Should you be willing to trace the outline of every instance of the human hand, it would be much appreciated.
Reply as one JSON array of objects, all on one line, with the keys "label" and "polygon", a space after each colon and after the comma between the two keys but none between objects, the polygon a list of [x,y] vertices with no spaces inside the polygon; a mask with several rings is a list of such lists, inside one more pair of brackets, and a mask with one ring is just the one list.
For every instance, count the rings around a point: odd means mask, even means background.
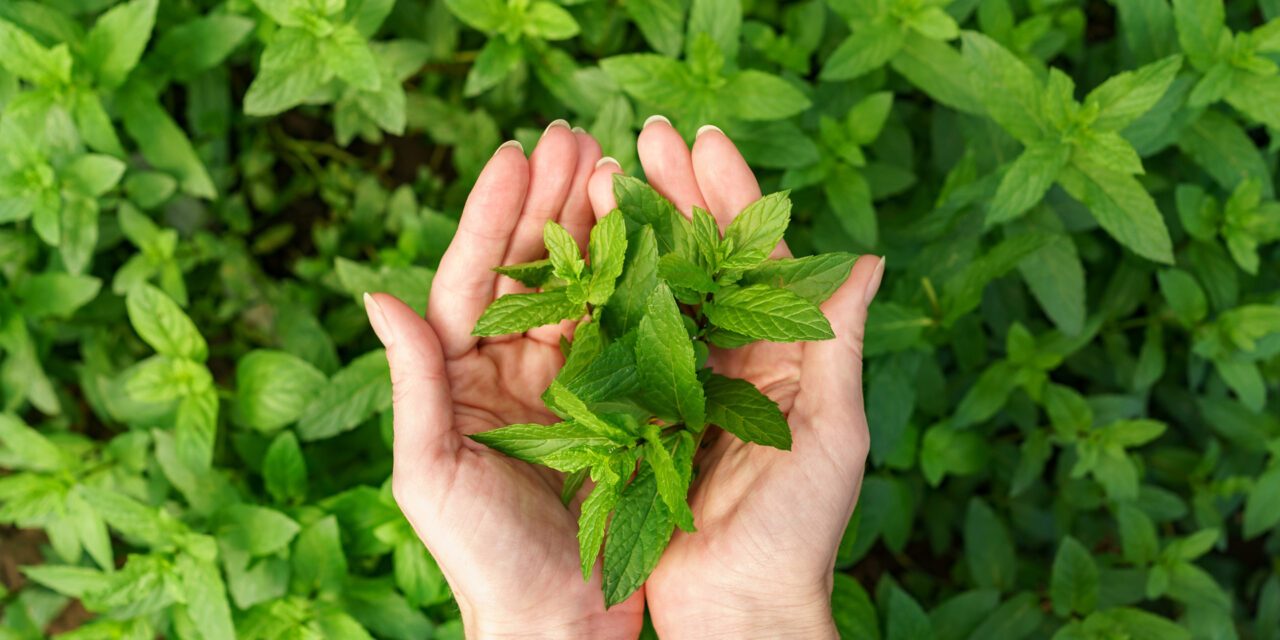
[{"label": "human hand", "polygon": [[[644,589],[655,629],[662,638],[837,637],[829,608],[836,550],[857,499],[869,445],[861,382],[862,339],[867,307],[879,286],[884,260],[866,255],[857,261],[848,280],[822,307],[837,337],[830,341],[788,344],[759,342],[734,350],[713,350],[709,362],[718,373],[751,381],[779,404],[791,427],[794,443],[791,452],[746,443],[722,431],[708,437],[695,462],[698,473],[689,495],[697,533],[676,532]],[[638,152],[649,183],[688,216],[695,205],[711,212],[723,230],[735,215],[762,196],[757,181],[733,143],[718,129],[703,129],[690,152],[681,135],[664,119],[651,118],[639,136]],[[611,175],[621,171],[616,163],[604,163],[593,173],[588,190],[597,219],[615,208]],[[772,258],[790,256],[785,244],[779,245]]]},{"label": "human hand", "polygon": [[589,583],[582,580],[576,534],[578,500],[569,511],[559,501],[564,474],[509,458],[463,436],[513,424],[556,422],[539,397],[563,365],[559,338],[572,335],[574,321],[535,329],[520,335],[478,339],[470,334],[484,308],[498,296],[524,290],[519,283],[494,273],[490,267],[534,260],[543,255],[542,230],[547,219],[559,221],[584,248],[594,220],[585,188],[602,151],[592,136],[552,123],[527,161],[520,148],[501,147],[485,167],[468,199],[455,236],[436,273],[425,319],[391,295],[377,294],[364,298],[371,324],[387,350],[394,390],[394,495],[401,508],[438,563],[458,600],[468,637],[539,637],[636,638],[643,622],[643,590],[606,612],[598,564]]}]

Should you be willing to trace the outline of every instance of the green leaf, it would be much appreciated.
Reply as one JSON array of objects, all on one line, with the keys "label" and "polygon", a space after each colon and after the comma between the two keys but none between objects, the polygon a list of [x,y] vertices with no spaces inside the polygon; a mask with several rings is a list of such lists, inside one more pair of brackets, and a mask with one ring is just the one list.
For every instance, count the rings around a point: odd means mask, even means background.
[{"label": "green leaf", "polygon": [[382,76],[377,63],[366,39],[352,25],[340,25],[323,42],[320,54],[325,63],[337,77],[353,87],[366,91],[376,91],[381,88]]},{"label": "green leaf", "polygon": [[175,358],[183,358],[202,362],[208,357],[208,348],[204,338],[200,334],[191,320],[171,298],[151,284],[141,284],[130,291],[126,297],[126,307],[130,321],[140,337],[160,354]]},{"label": "green leaf", "polygon": [[177,555],[176,569],[187,604],[187,612],[205,640],[232,640],[237,638],[227,597],[227,590],[216,565],[207,560],[199,560],[186,553]]},{"label": "green leaf", "polygon": [[629,242],[627,263],[621,277],[617,280],[614,292],[602,312],[601,322],[610,334],[617,336],[625,335],[637,328],[646,311],[649,296],[657,285],[658,253],[656,236],[653,226],[644,226],[637,231]]},{"label": "green leaf", "polygon": [[580,29],[579,24],[567,10],[551,2],[544,0],[539,0],[531,4],[524,15],[524,29],[527,34],[547,40],[561,40],[573,37],[579,33]]},{"label": "green leaf", "polygon": [[687,259],[677,254],[666,254],[659,260],[658,271],[658,276],[672,287],[689,289],[700,294],[708,294],[717,292],[719,287],[709,274],[701,267]]},{"label": "green leaf", "polygon": [[108,89],[120,86],[131,71],[137,64],[150,38],[159,0],[131,0],[131,1],[117,5],[101,15],[87,35],[82,59],[90,65],[100,85]]},{"label": "green leaf", "polygon": [[257,116],[273,115],[287,110],[305,101],[333,76],[334,71],[327,63],[322,41],[305,29],[294,27],[285,27],[275,33],[263,53],[260,69],[244,95],[244,110],[246,115]]},{"label": "green leaf", "polygon": [[322,594],[340,592],[348,578],[348,565],[341,541],[341,531],[337,516],[328,515],[304,527],[297,536],[291,555],[293,592],[310,593],[315,590]]},{"label": "green leaf", "polygon": [[512,73],[524,59],[523,49],[519,45],[509,42],[505,37],[489,38],[467,75],[463,93],[468,96],[475,96],[494,87]]},{"label": "green leaf", "polygon": [[1280,521],[1280,467],[1273,467],[1258,477],[1248,495],[1244,510],[1244,534],[1246,538],[1253,538],[1275,527]]},{"label": "green leaf", "polygon": [[52,272],[34,274],[16,287],[15,293],[22,301],[22,313],[29,318],[54,317],[69,318],[80,308],[96,297],[101,287],[101,280],[91,276]]},{"label": "green leaf", "polygon": [[919,604],[913,598],[900,588],[893,586],[888,601],[886,627],[886,640],[928,640],[934,637],[934,632],[929,618]]},{"label": "green leaf", "polygon": [[[649,424],[644,426],[644,437],[646,441],[644,456],[654,474],[659,494],[671,513],[676,524],[683,530],[689,532],[696,531],[692,512],[687,502],[688,483],[681,479],[690,477],[692,469],[678,469],[672,455],[663,443],[661,435],[661,428],[657,425]],[[674,444],[679,448],[683,442],[678,438]],[[692,465],[692,455],[686,459]]]},{"label": "green leaf", "polygon": [[114,187],[119,181],[125,171],[125,164],[114,157],[94,154],[86,154],[77,158],[61,170],[60,175],[66,187],[84,196],[99,197]]},{"label": "green leaf", "polygon": [[71,76],[72,59],[66,45],[47,49],[23,29],[3,19],[0,19],[0,65],[9,72],[20,78],[39,84],[69,83]]},{"label": "green leaf", "polygon": [[1124,559],[1128,562],[1141,566],[1151,562],[1159,556],[1160,548],[1154,523],[1142,510],[1129,503],[1120,503],[1116,515],[1119,528]]},{"label": "green leaf", "polygon": [[1071,147],[1056,141],[1041,141],[1029,145],[1010,166],[1002,179],[986,215],[986,225],[992,225],[1009,221],[1019,217],[1040,201],[1052,186],[1059,173],[1071,157]]},{"label": "green leaf", "polygon": [[1272,198],[1274,193],[1271,175],[1266,163],[1258,149],[1243,128],[1231,118],[1215,110],[1205,110],[1200,117],[1183,128],[1177,140],[1178,147],[1201,167],[1225,190],[1232,191],[1244,180],[1254,178],[1261,182],[1263,197]]},{"label": "green leaf", "polygon": [[305,499],[307,490],[307,472],[306,463],[296,437],[292,431],[283,431],[275,438],[267,449],[262,465],[263,478],[268,491],[279,503]]},{"label": "green leaf", "polygon": [[609,301],[615,290],[617,279],[622,274],[627,253],[627,241],[625,221],[620,211],[615,210],[598,221],[591,231],[588,248],[592,267],[592,275],[588,298],[588,302],[594,305],[602,305]]},{"label": "green leaf", "polygon": [[790,291],[763,285],[751,285],[746,287],[727,289],[716,295],[714,301],[704,306],[703,310],[711,322],[719,327],[757,339],[778,342],[825,340],[833,338],[834,334],[828,321],[816,305]]},{"label": "green leaf", "polygon": [[52,472],[66,468],[71,461],[65,457],[59,447],[39,432],[29,427],[18,418],[8,414],[0,414],[0,441],[7,450],[22,457],[13,459],[17,464],[16,469]]},{"label": "green leaf", "polygon": [[[550,457],[565,452],[584,449],[607,450],[615,446],[615,439],[584,423],[574,420],[550,425],[534,424],[518,424],[480,433],[470,434],[468,437],[508,456],[531,463],[546,465]],[[619,437],[626,437],[610,426],[608,433],[617,433]]]},{"label": "green leaf", "polygon": [[193,196],[212,199],[217,195],[217,191],[208,172],[193,147],[189,138],[154,98],[134,92],[125,91],[119,106],[126,130],[137,143],[142,154],[153,167],[174,174],[178,178],[183,191]]},{"label": "green leaf", "polygon": [[649,298],[645,315],[640,321],[635,350],[643,404],[661,417],[682,420],[690,429],[699,430],[706,424],[706,402],[701,385],[697,379],[693,346],[686,331],[683,318],[668,287],[660,283]]},{"label": "green leaf", "polygon": [[180,459],[188,468],[201,472],[209,470],[211,463],[218,422],[218,394],[212,386],[206,386],[202,389],[187,395],[180,400],[175,418],[174,434],[177,451]]},{"label": "green leaf", "polygon": [[1084,267],[1072,238],[1064,233],[1059,233],[1054,239],[1025,257],[1018,265],[1019,272],[1036,300],[1055,326],[1065,334],[1071,336],[1079,335],[1084,329],[1086,310],[1086,283]]},{"label": "green leaf", "polygon": [[735,251],[730,256],[748,253],[758,253],[766,256],[771,253],[781,240],[790,220],[791,203],[786,191],[768,195],[749,205],[733,219],[725,230],[724,241],[733,245]]},{"label": "green leaf", "polygon": [[246,17],[227,13],[198,16],[178,26],[166,29],[158,38],[154,51],[155,58],[164,61],[164,70],[176,78],[186,78],[219,65],[235,50],[255,26],[254,21]]},{"label": "green leaf", "polygon": [[[676,253],[690,258],[689,246],[693,226],[673,205],[650,186],[634,178],[620,174],[614,174],[614,191],[616,202],[626,221],[629,235],[647,224],[653,228],[659,254]],[[647,289],[644,294],[646,300],[648,295]],[[657,259],[655,255],[655,270]]]},{"label": "green leaf", "polygon": [[1168,89],[1182,65],[1182,57],[1174,54],[1133,71],[1126,71],[1111,77],[1089,93],[1084,102],[1086,108],[1097,107],[1098,115],[1091,128],[1096,132],[1118,131],[1149,110],[1156,104]]},{"label": "green leaf", "polygon": [[904,31],[889,21],[878,21],[864,25],[858,29],[835,49],[825,63],[819,77],[825,81],[851,80],[859,77],[884,65],[902,49],[904,42]]},{"label": "green leaf", "polygon": [[508,6],[501,0],[445,0],[445,4],[451,12],[467,25],[482,32],[492,32],[498,30],[508,20]]},{"label": "green leaf", "polygon": [[611,607],[627,599],[641,586],[656,566],[676,526],[666,505],[658,495],[657,482],[651,468],[646,465],[639,468],[634,479],[623,489],[621,497],[613,511],[604,545],[603,584],[606,606]]},{"label": "green leaf", "polygon": [[743,275],[741,283],[745,285],[758,284],[769,285],[790,291],[816,305],[820,305],[833,295],[847,279],[858,256],[853,254],[837,252],[799,258],[785,258],[766,261]]},{"label": "green leaf", "polygon": [[376,350],[358,357],[334,375],[303,410],[296,428],[301,441],[311,441],[329,438],[354,428],[372,416],[391,407],[391,383],[387,361],[384,350]]},{"label": "green leaf", "polygon": [[946,43],[912,32],[907,34],[902,48],[890,61],[891,67],[918,88],[940,103],[965,113],[978,114],[984,113],[985,108],[979,98],[971,65],[960,53]]},{"label": "green leaf", "polygon": [[1086,615],[1092,612],[1097,606],[1099,591],[1098,569],[1089,551],[1072,537],[1068,536],[1062,540],[1053,563],[1049,591],[1055,613],[1065,618],[1073,612]]},{"label": "green leaf", "polygon": [[981,638],[1002,638],[1010,640],[1020,640],[1027,637],[1039,628],[1044,617],[1041,607],[1041,598],[1039,594],[1024,592],[1008,599],[997,608],[968,636],[974,640]]},{"label": "green leaf", "polygon": [[738,118],[746,121],[784,119],[807,110],[812,104],[808,97],[793,85],[780,77],[755,70],[743,70],[730,77],[726,85],[720,89],[720,96],[731,113]]},{"label": "green leaf", "polygon": [[1055,239],[1053,235],[1042,233],[1027,233],[1008,237],[966,266],[944,283],[941,305],[944,311],[943,324],[949,326],[953,324],[962,316],[977,307],[987,284],[1014,269],[1027,257]]},{"label": "green leaf", "polygon": [[1224,12],[1223,3],[1219,0],[1173,0],[1174,16],[1179,42],[1183,51],[1197,69],[1206,70],[1218,57],[1221,39],[1224,29]]},{"label": "green leaf", "polygon": [[585,263],[580,254],[580,250],[571,234],[555,221],[548,220],[544,226],[543,233],[544,242],[549,254],[549,258],[554,268],[555,275],[571,282],[577,281],[585,267]]},{"label": "green leaf", "polygon": [[835,165],[823,184],[824,193],[841,226],[860,247],[870,248],[876,246],[879,237],[878,222],[872,200],[871,186],[861,172],[846,164],[840,163]]},{"label": "green leaf", "polygon": [[1172,243],[1161,213],[1148,193],[1133,177],[1094,164],[1077,162],[1062,169],[1058,182],[1075,198],[1088,207],[1098,222],[1112,237],[1138,255],[1153,261],[1168,264],[1173,262]]},{"label": "green leaf", "polygon": [[1016,560],[1013,543],[1005,526],[988,504],[979,498],[970,498],[963,528],[965,558],[974,581],[980,586],[1009,590],[1016,585]]},{"label": "green leaf", "polygon": [[938,486],[946,475],[972,475],[985,468],[990,457],[987,442],[975,432],[940,423],[926,430],[921,444],[920,461],[920,468],[927,481],[934,487]]},{"label": "green leaf", "polygon": [[264,507],[246,504],[237,504],[226,508],[222,514],[222,525],[218,530],[218,536],[222,544],[256,557],[274,554],[286,548],[302,528],[294,520],[279,511]]},{"label": "green leaf", "polygon": [[327,377],[309,363],[289,353],[269,350],[253,350],[243,357],[236,365],[236,406],[244,423],[258,431],[271,432],[294,422],[327,382]]},{"label": "green leaf", "polygon": [[522,332],[540,326],[557,323],[563,320],[577,318],[583,315],[586,310],[584,305],[570,300],[563,289],[551,291],[523,294],[512,294],[504,295],[489,306],[480,317],[472,331],[473,336],[496,336]]},{"label": "green leaf", "polygon": [[1044,88],[1023,62],[998,43],[984,35],[966,30],[962,33],[964,58],[973,66],[977,81],[977,93],[991,118],[1015,138],[1028,145],[1047,136],[1051,129],[1045,118],[1046,109],[1043,103]]},{"label": "green leaf", "polygon": [[552,280],[554,268],[549,258],[540,260],[512,265],[493,267],[493,271],[511,278],[530,288],[540,288]]},{"label": "green leaf", "polygon": [[1208,302],[1203,290],[1191,274],[1178,268],[1166,268],[1156,272],[1160,293],[1180,322],[1187,326],[1193,326],[1204,319],[1208,312]]},{"label": "green leaf", "polygon": [[[617,464],[618,468],[610,470],[610,473],[598,473],[596,484],[581,506],[578,532],[581,567],[584,580],[589,580],[593,568],[600,554],[610,513],[618,503],[622,495],[623,483],[634,467],[634,458],[626,454],[620,454],[609,461],[609,465]],[[630,461],[631,468],[627,468],[624,461]]]},{"label": "green leaf", "polygon": [[582,400],[560,382],[554,380],[542,397],[550,408],[557,409],[565,417],[570,419],[582,427],[600,436],[607,438],[620,445],[629,446],[634,443],[639,434],[601,418],[588,408]]},{"label": "green leaf", "polygon": [[705,384],[707,415],[708,422],[720,427],[741,440],[785,450],[790,450],[792,442],[790,428],[777,404],[762,393],[751,383],[744,380],[712,374]]},{"label": "green leaf", "polygon": [[623,6],[628,16],[640,31],[645,39],[655,51],[670,58],[677,58],[682,48],[684,35],[683,30],[686,4],[679,0],[629,0]]}]

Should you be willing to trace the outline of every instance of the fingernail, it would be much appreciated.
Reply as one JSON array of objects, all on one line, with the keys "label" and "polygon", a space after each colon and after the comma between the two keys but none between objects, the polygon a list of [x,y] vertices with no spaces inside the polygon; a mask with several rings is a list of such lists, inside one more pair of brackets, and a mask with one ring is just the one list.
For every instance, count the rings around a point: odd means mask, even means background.
[{"label": "fingernail", "polygon": [[585,134],[588,132],[584,128],[579,126],[571,127],[571,131],[576,134]]},{"label": "fingernail", "polygon": [[721,133],[723,136],[724,132],[720,128],[714,125],[708,124],[699,128],[696,133],[695,140],[705,133],[711,131],[715,131]]},{"label": "fingernail", "polygon": [[562,119],[556,119],[549,124],[544,131],[543,135],[550,131],[553,127],[563,127],[567,129],[569,128],[569,124],[566,120]]},{"label": "fingernail", "polygon": [[655,114],[647,118],[643,124],[642,129],[655,122],[663,122],[669,125],[671,124],[669,119],[663,115]]},{"label": "fingernail", "polygon": [[365,308],[370,324],[378,338],[386,348],[390,348],[394,342],[394,335],[391,331],[384,312],[378,302],[366,291],[363,295]]},{"label": "fingernail", "polygon": [[523,147],[521,143],[517,140],[509,140],[498,147],[494,154],[495,156],[503,150],[509,148],[518,148],[523,154]]},{"label": "fingernail", "polygon": [[875,297],[880,286],[884,271],[886,258],[882,256],[870,280],[864,293],[864,305],[869,306]]},{"label": "fingernail", "polygon": [[620,168],[620,163],[615,159],[611,157],[606,156],[598,160],[595,166],[596,170],[607,164],[611,164],[615,166]]}]

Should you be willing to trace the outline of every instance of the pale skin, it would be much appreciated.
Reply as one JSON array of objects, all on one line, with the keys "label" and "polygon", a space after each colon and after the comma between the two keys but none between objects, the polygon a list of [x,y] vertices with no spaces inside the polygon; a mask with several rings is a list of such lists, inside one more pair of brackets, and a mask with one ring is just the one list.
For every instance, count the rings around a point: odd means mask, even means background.
[{"label": "pale skin", "polygon": [[[458,601],[468,638],[532,637],[635,638],[640,633],[645,605],[661,638],[836,637],[829,604],[836,549],[857,498],[869,445],[861,386],[861,346],[867,306],[879,286],[884,261],[872,255],[858,259],[848,280],[823,307],[836,335],[835,340],[801,344],[760,343],[732,351],[713,351],[710,364],[717,372],[750,380],[781,405],[794,434],[791,452],[747,444],[717,430],[709,434],[697,458],[697,476],[689,495],[698,532],[677,532],[646,584],[626,602],[604,609],[599,560],[589,582],[582,579],[576,535],[578,507],[586,488],[568,511],[559,502],[563,475],[510,459],[463,436],[516,423],[556,421],[539,397],[564,362],[557,341],[572,334],[573,322],[531,330],[523,335],[478,339],[469,335],[482,310],[498,296],[523,290],[520,284],[491,272],[489,267],[543,258],[542,229],[548,218],[562,223],[584,248],[591,225],[614,208],[611,174],[621,172],[616,163],[602,162],[599,144],[586,133],[551,125],[528,158],[515,146],[501,147],[485,167],[467,202],[456,235],[439,266],[425,319],[389,294],[366,297],[371,324],[387,349],[394,389],[394,492],[398,503],[442,569]],[[761,194],[756,179],[730,140],[716,128],[702,131],[691,149],[668,122],[651,119],[639,136],[638,153],[649,183],[688,215],[694,205],[711,211],[722,227]],[[782,244],[773,257],[791,255]]]}]

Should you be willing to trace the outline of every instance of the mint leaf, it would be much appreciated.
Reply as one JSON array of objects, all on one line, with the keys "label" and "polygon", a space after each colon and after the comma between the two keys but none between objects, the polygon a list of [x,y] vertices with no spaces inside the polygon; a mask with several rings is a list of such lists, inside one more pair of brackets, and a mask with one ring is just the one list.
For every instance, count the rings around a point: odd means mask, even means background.
[{"label": "mint leaf", "polygon": [[986,224],[992,225],[1009,221],[1020,216],[1040,201],[1052,186],[1062,168],[1071,157],[1072,146],[1055,141],[1043,141],[1030,144],[1010,166],[1005,174],[987,211]]},{"label": "mint leaf", "polygon": [[683,421],[690,429],[699,430],[705,425],[705,398],[696,375],[694,351],[681,314],[668,287],[660,283],[650,296],[645,316],[641,319],[635,349],[642,399],[645,405],[661,417],[675,421]]},{"label": "mint leaf", "polygon": [[1174,0],[1173,5],[1175,23],[1179,42],[1183,51],[1194,66],[1201,71],[1208,69],[1218,57],[1225,21],[1223,1],[1215,0]]},{"label": "mint leaf", "polygon": [[562,381],[565,386],[585,402],[590,403],[603,401],[627,396],[639,389],[640,385],[634,350],[637,333],[633,332],[611,343],[575,375]]},{"label": "mint leaf", "polygon": [[717,223],[710,213],[698,207],[694,206],[692,210],[692,222],[691,227],[693,240],[697,250],[697,257],[701,260],[700,264],[709,271],[718,270],[718,256],[721,237]]},{"label": "mint leaf", "polygon": [[[682,530],[690,532],[696,531],[691,510],[687,502],[688,482],[685,480],[691,477],[691,470],[677,469],[675,461],[663,442],[661,427],[655,424],[649,424],[644,427],[644,437],[646,441],[644,456],[654,474],[659,494],[668,508],[675,522]],[[682,441],[677,438],[674,443],[678,447]],[[687,459],[692,463],[692,457]]]},{"label": "mint leaf", "polygon": [[585,263],[581,256],[579,247],[571,234],[555,221],[548,220],[544,226],[543,233],[544,240],[555,275],[571,282],[577,281],[582,274]]},{"label": "mint leaf", "polygon": [[493,271],[511,278],[530,288],[538,288],[547,284],[552,280],[554,267],[549,259],[540,259],[540,260],[492,268]]},{"label": "mint leaf", "polygon": [[1086,205],[1099,223],[1111,236],[1138,255],[1157,262],[1169,264],[1173,263],[1172,242],[1162,216],[1149,194],[1133,177],[1093,164],[1077,162],[1064,168],[1059,177],[1060,184],[1074,197]]},{"label": "mint leaf", "polygon": [[550,456],[574,449],[604,449],[614,446],[615,440],[603,434],[598,430],[575,420],[550,425],[534,424],[520,424],[468,435],[471,439],[513,458],[532,463],[545,465]]},{"label": "mint leaf", "polygon": [[292,431],[282,431],[270,444],[263,459],[263,480],[268,491],[277,501],[284,502],[305,499],[307,490],[307,467],[297,439]]},{"label": "mint leaf", "polygon": [[1098,108],[1098,115],[1090,128],[1096,132],[1118,131],[1149,110],[1156,104],[1168,89],[1182,65],[1182,56],[1173,55],[1145,66],[1135,71],[1128,71],[1112,76],[1088,94],[1084,101],[1085,108]]},{"label": "mint leaf", "polygon": [[821,72],[820,78],[826,81],[849,80],[859,77],[884,65],[902,48],[904,41],[904,29],[890,21],[878,21],[862,25],[832,52]]},{"label": "mint leaf", "polygon": [[980,586],[1008,589],[1014,586],[1016,578],[1016,559],[1013,545],[1006,528],[992,509],[978,497],[969,501],[963,528],[965,556],[973,579]]},{"label": "mint leaf", "polygon": [[816,305],[790,291],[765,285],[751,285],[745,287],[728,289],[716,295],[712,302],[704,305],[703,310],[711,322],[717,326],[752,338],[777,342],[824,340],[833,338],[834,334],[828,321]]},{"label": "mint leaf", "polygon": [[263,432],[272,432],[296,420],[328,380],[325,375],[309,363],[289,353],[269,350],[253,350],[243,357],[236,365],[236,405],[243,424]]},{"label": "mint leaf", "polygon": [[307,404],[300,417],[296,429],[301,441],[311,441],[329,438],[354,428],[375,414],[391,407],[391,382],[385,352],[380,349],[359,356],[338,372],[319,390],[314,400]]},{"label": "mint leaf", "polygon": [[767,195],[748,206],[734,218],[725,231],[725,242],[731,242],[734,248],[733,255],[750,252],[769,255],[782,239],[790,220],[791,203],[786,191]]},{"label": "mint leaf", "polygon": [[510,294],[503,296],[490,305],[479,318],[472,332],[473,336],[497,336],[523,332],[536,327],[557,323],[563,320],[581,317],[586,311],[585,306],[570,300],[563,289],[543,292],[520,294]]},{"label": "mint leaf", "polygon": [[587,301],[594,305],[600,305],[606,303],[614,293],[618,277],[622,274],[627,253],[627,241],[625,221],[620,211],[615,210],[597,222],[590,232],[589,253],[592,263],[592,274]]},{"label": "mint leaf", "polygon": [[652,226],[645,225],[632,235],[628,247],[628,259],[622,276],[616,283],[614,292],[602,311],[602,322],[610,335],[619,336],[627,334],[639,327],[640,321],[646,311],[648,300],[658,282],[657,270],[659,261],[656,234]]},{"label": "mint leaf", "polygon": [[[584,580],[590,580],[592,569],[601,551],[610,512],[614,509],[622,495],[624,477],[630,475],[631,469],[622,469],[620,465],[612,474],[600,474],[595,486],[582,504],[578,523],[579,527],[578,535],[581,567]],[[619,458],[630,459],[626,454],[620,454]],[[616,464],[612,460],[606,464]]]},{"label": "mint leaf", "polygon": [[159,0],[134,0],[118,5],[102,14],[88,34],[82,59],[88,62],[97,78],[100,85],[106,88],[114,88],[121,85],[131,70],[136,66],[151,35]]},{"label": "mint leaf", "polygon": [[998,43],[985,35],[966,30],[962,35],[964,56],[975,69],[974,80],[979,83],[977,93],[991,118],[1018,140],[1028,145],[1046,136],[1050,129],[1044,115],[1046,111],[1043,104],[1044,88],[1023,62]]},{"label": "mint leaf", "polygon": [[208,356],[207,344],[191,320],[171,298],[151,284],[141,284],[132,289],[126,297],[126,308],[130,321],[140,337],[160,354],[176,358],[182,358],[203,362]]},{"label": "mint leaf", "polygon": [[672,287],[688,289],[701,294],[714,293],[719,290],[719,286],[703,268],[683,257],[676,254],[666,254],[659,260],[658,271],[658,276]]},{"label": "mint leaf", "polygon": [[655,567],[673,532],[675,526],[668,508],[658,494],[656,479],[650,467],[646,465],[639,468],[634,479],[625,487],[613,513],[604,545],[603,584],[606,606],[611,607],[631,596],[644,582]]},{"label": "mint leaf", "polygon": [[744,441],[790,451],[792,440],[789,425],[777,404],[762,393],[749,381],[712,374],[704,385],[707,402],[707,420]]},{"label": "mint leaf", "polygon": [[[575,329],[572,341],[569,345],[569,350],[565,357],[565,362],[555,379],[563,382],[571,379],[579,374],[597,358],[603,346],[599,322],[586,321],[579,324]],[[565,344],[562,340],[561,345],[563,351]]]},{"label": "mint leaf", "polygon": [[566,417],[588,430],[621,445],[627,446],[634,443],[639,434],[631,433],[627,430],[603,419],[588,408],[582,400],[560,382],[553,381],[542,397],[549,407],[556,409]]},{"label": "mint leaf", "polygon": [[1055,613],[1066,618],[1073,612],[1086,615],[1092,612],[1097,606],[1100,587],[1098,569],[1090,552],[1073,537],[1067,536],[1062,539],[1053,563],[1049,591]]},{"label": "mint leaf", "polygon": [[743,275],[740,283],[744,285],[763,284],[788,290],[816,305],[823,303],[846,281],[858,256],[850,253],[836,252],[798,258],[785,258],[766,261]]},{"label": "mint leaf", "polygon": [[635,178],[621,174],[614,174],[614,192],[617,205],[627,222],[628,234],[634,233],[635,229],[648,225],[652,227],[656,237],[658,250],[661,254],[674,253],[690,257],[689,250],[691,224],[672,204],[651,187]]}]

